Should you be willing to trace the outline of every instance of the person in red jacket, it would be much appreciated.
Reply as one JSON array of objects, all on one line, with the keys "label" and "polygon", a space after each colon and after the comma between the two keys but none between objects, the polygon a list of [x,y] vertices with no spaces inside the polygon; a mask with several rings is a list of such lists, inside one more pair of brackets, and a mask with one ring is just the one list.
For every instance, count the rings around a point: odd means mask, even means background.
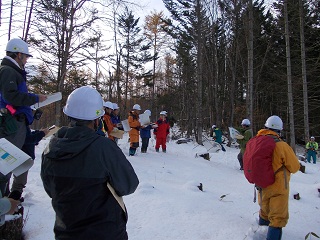
[{"label": "person in red jacket", "polygon": [[169,123],[166,118],[167,116],[167,112],[165,111],[161,111],[160,113],[160,117],[156,123],[159,126],[153,130],[156,137],[156,147],[155,145],[156,152],[159,152],[160,144],[162,147],[162,151],[165,152],[166,152],[166,140],[169,133],[170,126]]}]

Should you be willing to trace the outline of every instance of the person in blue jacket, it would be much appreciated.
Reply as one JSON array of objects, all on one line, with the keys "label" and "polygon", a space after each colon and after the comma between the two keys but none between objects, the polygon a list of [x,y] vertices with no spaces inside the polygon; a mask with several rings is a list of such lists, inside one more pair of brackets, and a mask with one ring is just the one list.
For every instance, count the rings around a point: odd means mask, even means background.
[{"label": "person in blue jacket", "polygon": [[[17,147],[21,149],[25,141],[26,136],[27,126],[32,125],[33,119],[32,110],[30,106],[36,103],[41,102],[47,99],[47,96],[42,94],[36,94],[28,92],[25,67],[28,58],[32,57],[29,51],[27,43],[21,39],[17,38],[9,40],[6,47],[6,56],[2,59],[0,69],[0,109],[1,113],[0,134],[0,138],[4,138]],[[16,200],[20,199],[22,193],[27,181],[28,170],[19,176],[15,176],[10,190],[16,192]],[[4,175],[0,172],[0,189],[3,195],[11,175],[11,173]],[[6,124],[10,122],[12,124]]]},{"label": "person in blue jacket", "polygon": [[[146,153],[149,144],[149,140],[151,137],[151,131],[154,127],[154,125],[150,124],[149,125],[145,125],[141,126],[140,131],[140,136],[142,140],[141,154],[142,153]],[[151,115],[151,111],[146,109],[144,113],[149,115],[149,119]]]}]

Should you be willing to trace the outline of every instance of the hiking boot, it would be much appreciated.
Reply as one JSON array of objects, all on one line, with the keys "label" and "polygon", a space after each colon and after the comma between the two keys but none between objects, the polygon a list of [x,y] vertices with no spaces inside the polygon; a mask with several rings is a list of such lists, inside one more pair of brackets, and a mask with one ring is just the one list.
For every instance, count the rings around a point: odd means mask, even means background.
[{"label": "hiking boot", "polygon": [[11,198],[15,200],[20,200],[21,198],[22,193],[16,190],[15,190],[11,192],[10,193],[8,196],[8,198]]},{"label": "hiking boot", "polygon": [[156,152],[159,152],[159,149],[156,149]]},{"label": "hiking boot", "polygon": [[166,149],[161,150],[165,153],[166,153]]}]

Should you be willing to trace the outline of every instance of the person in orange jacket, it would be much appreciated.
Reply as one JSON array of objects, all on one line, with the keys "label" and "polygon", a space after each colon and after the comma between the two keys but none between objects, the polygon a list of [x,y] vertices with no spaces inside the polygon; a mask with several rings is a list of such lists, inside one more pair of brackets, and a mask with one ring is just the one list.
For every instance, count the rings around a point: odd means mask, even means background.
[{"label": "person in orange jacket", "polygon": [[131,129],[129,132],[130,143],[129,156],[131,156],[135,155],[136,151],[136,150],[139,146],[139,132],[141,125],[139,121],[139,114],[141,110],[141,108],[139,104],[135,104],[133,107],[133,110],[129,112],[128,122]]},{"label": "person in orange jacket", "polygon": [[112,122],[111,117],[111,113],[113,110],[113,104],[109,101],[106,102],[104,102],[104,106],[105,112],[104,117],[103,115],[104,128],[108,135],[108,138],[114,141],[114,137],[109,134],[114,130],[114,124]]},{"label": "person in orange jacket", "polygon": [[[260,207],[259,218],[259,225],[264,225],[268,226],[267,240],[280,240],[282,235],[282,228],[286,226],[289,216],[288,210],[289,188],[290,175],[297,172],[300,168],[300,164],[292,148],[284,141],[276,142],[276,146],[273,152],[272,162],[272,166],[275,173],[275,182],[271,185],[265,188],[259,190],[258,198]],[[274,115],[268,118],[265,124],[265,128],[258,131],[257,136],[264,135],[273,135],[280,139],[280,133],[283,128],[283,122],[279,117]]]},{"label": "person in orange jacket", "polygon": [[165,152],[166,152],[166,142],[170,127],[169,123],[166,118],[167,116],[167,112],[165,111],[161,111],[160,113],[160,117],[156,123],[158,127],[154,129],[154,133],[156,137],[156,147],[155,145],[156,152],[160,152],[159,151],[160,146],[162,146],[162,151]]}]

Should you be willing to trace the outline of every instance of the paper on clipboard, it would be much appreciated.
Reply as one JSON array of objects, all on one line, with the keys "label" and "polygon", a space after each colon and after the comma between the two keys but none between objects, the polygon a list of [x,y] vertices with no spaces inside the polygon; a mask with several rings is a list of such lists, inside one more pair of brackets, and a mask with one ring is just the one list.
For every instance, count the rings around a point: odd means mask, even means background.
[{"label": "paper on clipboard", "polygon": [[29,155],[28,155],[4,138],[0,138],[0,172],[5,175],[11,172],[16,176],[18,176],[30,169],[34,162]]},{"label": "paper on clipboard", "polygon": [[150,118],[148,114],[146,113],[142,113],[144,114],[139,114],[139,121],[141,125],[146,125],[150,124]]},{"label": "paper on clipboard", "polygon": [[125,132],[129,132],[131,129],[129,125],[128,119],[127,119],[125,120],[124,120],[121,122],[124,130]]},{"label": "paper on clipboard", "polygon": [[232,127],[229,127],[229,130],[230,136],[232,139],[236,139],[236,135],[241,135],[239,132],[239,131]]},{"label": "paper on clipboard", "polygon": [[42,107],[58,101],[62,99],[62,95],[61,92],[58,92],[47,96],[47,99],[45,101],[37,103],[31,106],[31,108],[35,110]]}]

